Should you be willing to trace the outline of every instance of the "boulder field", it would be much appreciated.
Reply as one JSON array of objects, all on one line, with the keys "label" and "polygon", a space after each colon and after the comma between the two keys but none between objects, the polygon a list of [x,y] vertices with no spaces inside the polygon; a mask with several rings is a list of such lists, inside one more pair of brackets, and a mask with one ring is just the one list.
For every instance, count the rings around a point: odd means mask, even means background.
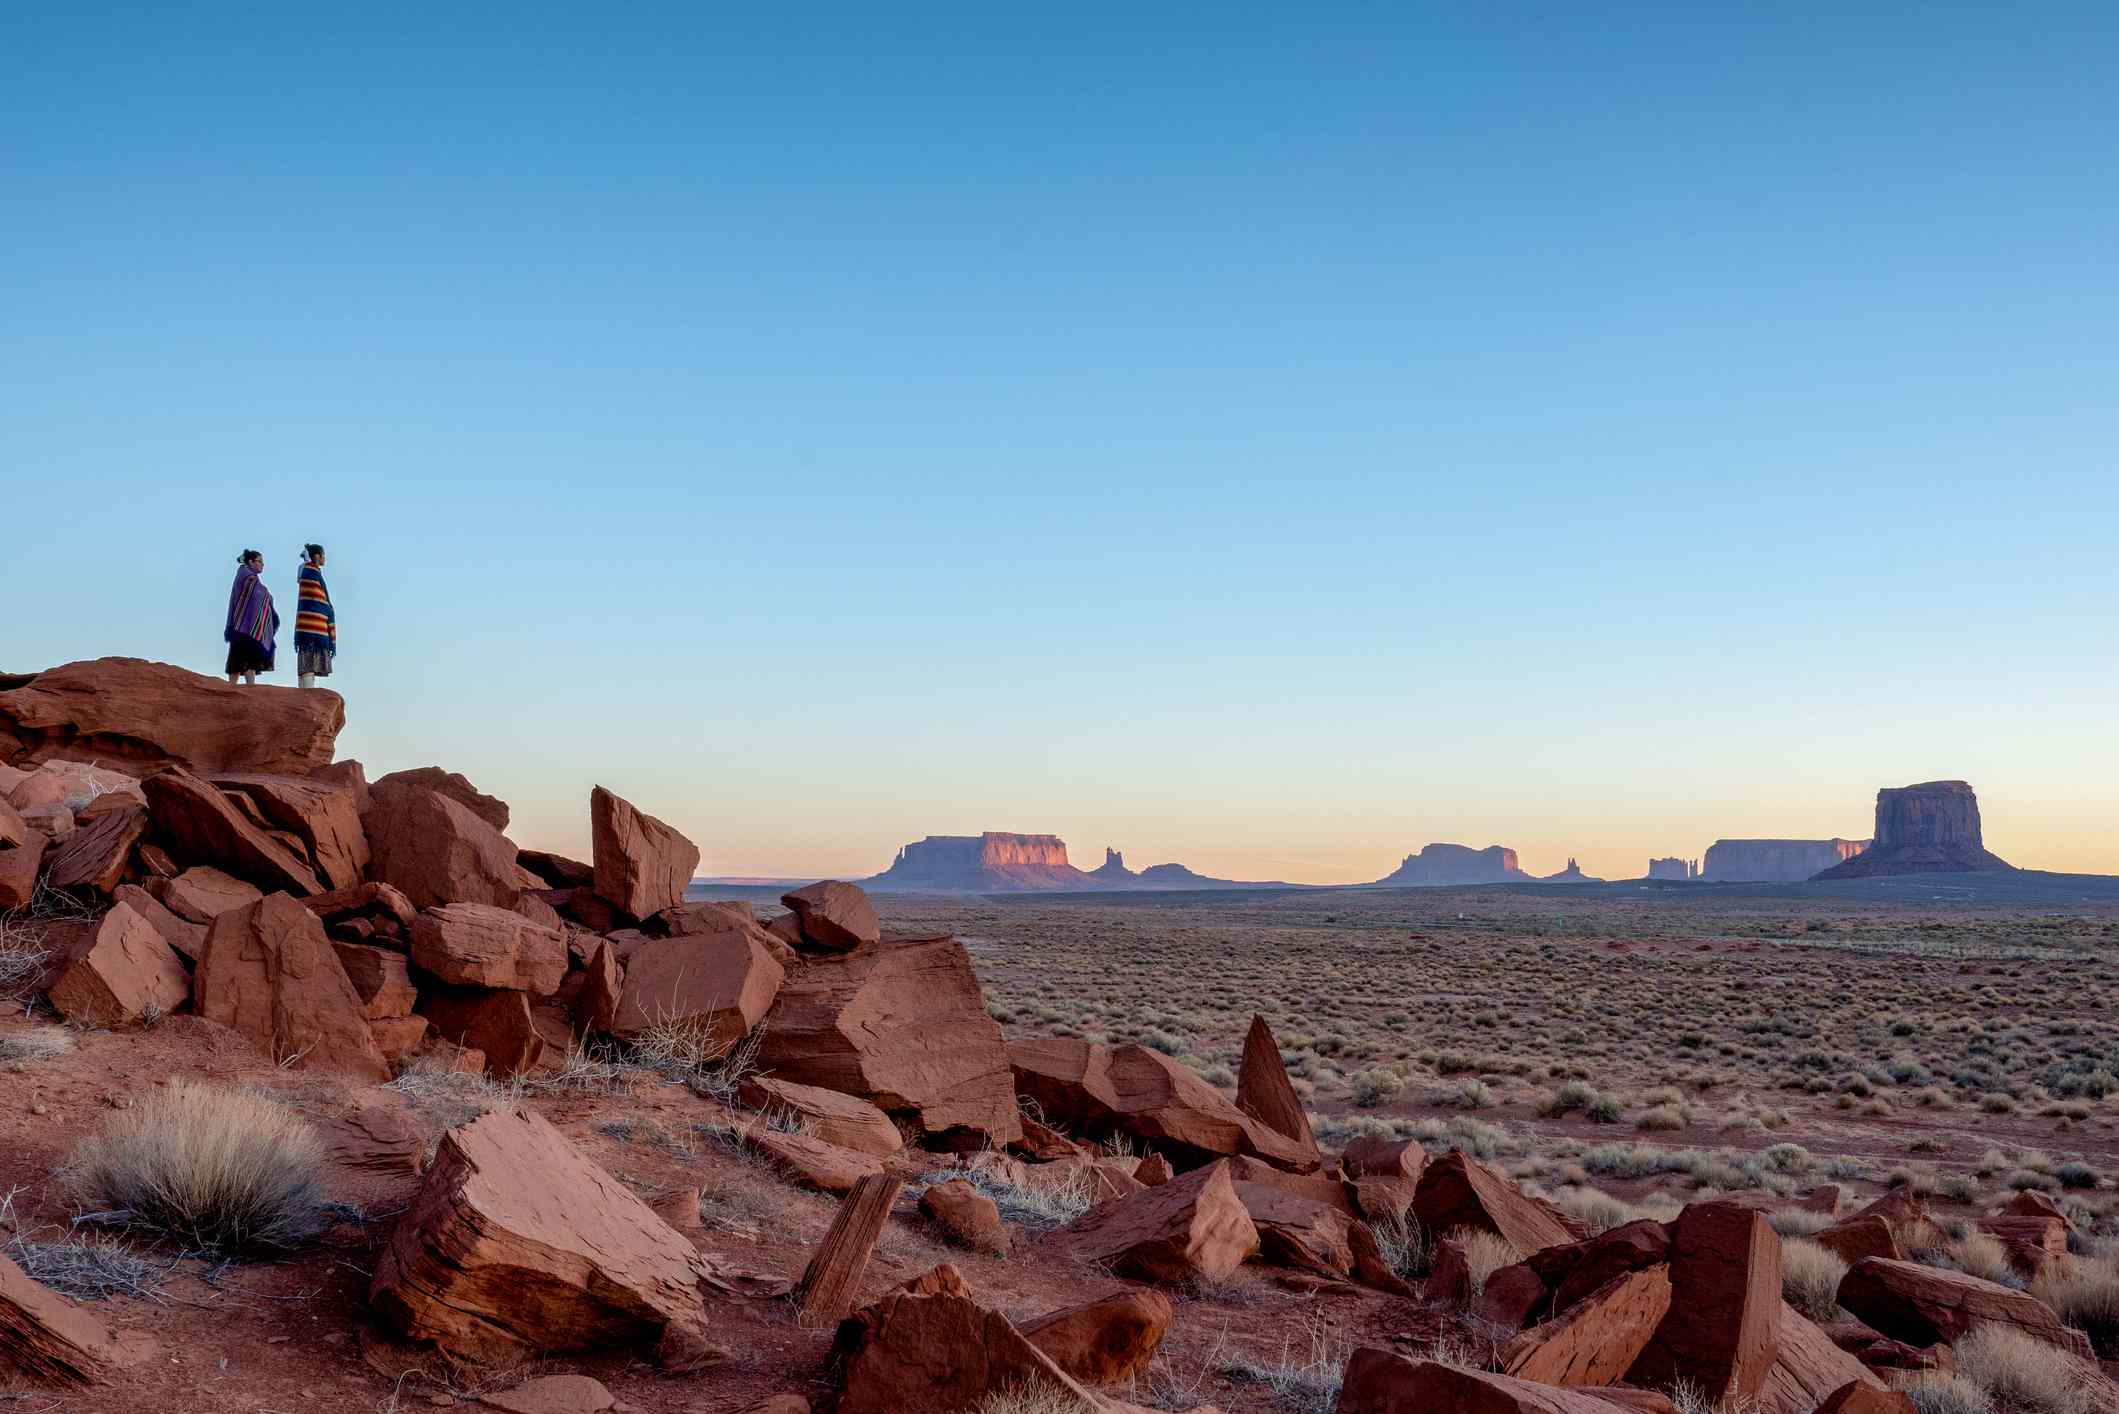
[{"label": "boulder field", "polygon": [[[592,860],[517,849],[506,804],[439,766],[379,777],[331,757],[343,710],[332,693],[242,688],[135,660],[97,660],[0,683],[0,911],[62,898],[73,918],[36,991],[56,1016],[147,1047],[170,1017],[211,1041],[224,1071],[303,1072],[340,1104],[321,1146],[330,1163],[394,1194],[360,1218],[373,1260],[323,1264],[341,1288],[353,1272],[368,1369],[453,1371],[431,1403],[514,1410],[958,1411],[1029,1390],[1058,1408],[1125,1413],[1154,1388],[1158,1356],[1229,1283],[1255,1279],[1297,1294],[1349,1339],[1338,1411],[1465,1410],[1570,1414],[1673,1409],[1671,1393],[1766,1414],[1905,1408],[1894,1389],[1924,1352],[1991,1325],[2082,1356],[2084,1338],[2029,1292],[1906,1262],[1898,1234],[1922,1214],[1903,1196],[1840,1219],[1835,1193],[1819,1241],[1850,1260],[1838,1301],[1854,1319],[1822,1328],[1782,1300],[1782,1243],[1759,1204],[1718,1198],[1595,1233],[1472,1154],[1384,1138],[1320,1146],[1265,1016],[1253,1018],[1232,1097],[1160,1051],[1063,1037],[1008,1041],[990,1014],[968,951],[954,936],[892,936],[860,887],[830,880],[788,893],[771,919],[744,903],[686,898],[700,850],[671,826],[599,786],[588,799]],[[0,1258],[0,1390],[121,1391],[149,1347]],[[578,1123],[589,1089],[619,1105],[635,1093],[688,1179],[662,1186],[596,1154]],[[756,1271],[771,1204],[737,1212],[712,1185],[731,1164],[831,1217]],[[2015,1260],[2066,1262],[2068,1216],[2030,1194],[1983,1221]],[[484,1075],[483,1100],[428,1134],[407,1118],[406,1077]],[[1408,1226],[1438,1239],[1432,1273],[1393,1263]],[[1466,1256],[1484,1234],[1513,1250],[1515,1261],[1475,1280]],[[634,1393],[541,1362],[615,1360]],[[1408,1347],[1410,1332],[1473,1332],[1436,1360]],[[342,1407],[304,1387],[258,1407]],[[224,1319],[247,1320],[264,1302],[232,1302]]]}]

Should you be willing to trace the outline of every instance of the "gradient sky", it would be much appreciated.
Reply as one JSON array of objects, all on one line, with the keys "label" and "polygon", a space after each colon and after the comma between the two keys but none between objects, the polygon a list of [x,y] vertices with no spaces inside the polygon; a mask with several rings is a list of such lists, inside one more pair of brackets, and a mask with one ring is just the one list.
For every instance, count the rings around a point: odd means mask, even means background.
[{"label": "gradient sky", "polygon": [[214,671],[235,552],[258,545],[285,607],[301,541],[326,541],[342,626],[343,750],[378,771],[439,762],[513,802],[521,843],[583,850],[589,785],[602,781],[695,837],[706,874],[867,874],[925,833],[1056,831],[1089,866],[1105,845],[1234,877],[1371,880],[1427,840],[1514,844],[1529,868],[1625,876],[1724,836],[1867,834],[1877,786],[1963,776],[1980,789],[1990,848],[2029,867],[2119,872],[2114,583],[2119,541],[2119,11],[2107,4],[984,6],[84,5],[19,7],[0,29],[0,668],[129,653]]}]

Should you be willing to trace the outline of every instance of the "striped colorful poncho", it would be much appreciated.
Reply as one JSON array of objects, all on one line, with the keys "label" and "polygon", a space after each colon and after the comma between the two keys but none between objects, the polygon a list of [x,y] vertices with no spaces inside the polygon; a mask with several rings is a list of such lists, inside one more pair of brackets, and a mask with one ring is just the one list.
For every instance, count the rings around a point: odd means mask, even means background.
[{"label": "striped colorful poncho", "polygon": [[298,651],[335,655],[336,643],[335,614],[320,567],[304,563],[299,570],[299,598],[294,641]]},{"label": "striped colorful poncho", "polygon": [[246,564],[238,568],[231,592],[223,640],[232,644],[241,639],[256,645],[262,655],[264,667],[269,670],[273,664],[276,648],[276,635],[280,622],[269,590],[258,573]]}]

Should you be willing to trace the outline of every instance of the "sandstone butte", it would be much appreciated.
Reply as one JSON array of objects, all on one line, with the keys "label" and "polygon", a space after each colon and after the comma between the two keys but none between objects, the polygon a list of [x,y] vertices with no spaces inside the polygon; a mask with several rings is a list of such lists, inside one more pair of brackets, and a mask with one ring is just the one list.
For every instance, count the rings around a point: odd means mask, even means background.
[{"label": "sandstone butte", "polygon": [[250,771],[301,775],[329,763],[344,717],[344,701],[330,690],[235,686],[170,665],[129,658],[103,658],[67,664],[14,680],[0,695],[0,763],[26,768],[52,759],[127,765],[136,769],[174,764],[195,772]]}]

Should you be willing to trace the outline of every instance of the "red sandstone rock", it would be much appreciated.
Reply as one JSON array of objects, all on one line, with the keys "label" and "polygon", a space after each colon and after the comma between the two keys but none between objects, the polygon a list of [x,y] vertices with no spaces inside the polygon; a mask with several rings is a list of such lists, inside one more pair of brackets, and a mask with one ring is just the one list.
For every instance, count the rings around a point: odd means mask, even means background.
[{"label": "red sandstone rock", "polygon": [[1525,1261],[1554,1293],[1553,1309],[1562,1310],[1621,1275],[1666,1264],[1670,1258],[1671,1228],[1653,1220],[1643,1219],[1630,1222],[1578,1243],[1549,1248],[1531,1254]]},{"label": "red sandstone rock", "polygon": [[332,951],[320,921],[294,898],[275,893],[251,905],[223,913],[212,923],[193,987],[195,1009],[206,1018],[232,1027],[277,1063],[333,1071],[380,1083],[391,1075],[369,1031],[364,1005]]},{"label": "red sandstone rock", "polygon": [[1079,1305],[1055,1311],[1021,1326],[1021,1334],[1068,1375],[1087,1385],[1136,1384],[1146,1373],[1172,1321],[1173,1307],[1168,1298],[1155,1290],[1123,1289]]},{"label": "red sandstone rock", "polygon": [[598,785],[592,790],[591,805],[596,893],[634,918],[645,918],[680,903],[699,861],[699,849],[673,828]]},{"label": "red sandstone rock", "polygon": [[118,1341],[98,1317],[28,1278],[12,1260],[0,1253],[0,1387],[83,1388],[99,1383],[111,1364],[128,1363]]},{"label": "red sandstone rock", "polygon": [[1839,1256],[1850,1266],[1864,1257],[1873,1256],[1902,1260],[1906,1255],[1894,1228],[1882,1218],[1874,1215],[1849,1219],[1817,1233],[1812,1240]]},{"label": "red sandstone rock", "polygon": [[844,952],[876,944],[881,938],[880,922],[866,894],[854,884],[828,879],[788,893],[780,900],[796,917],[803,944],[818,950]]},{"label": "red sandstone rock", "polygon": [[1417,1180],[1425,1169],[1428,1157],[1425,1149],[1415,1140],[1388,1140],[1364,1136],[1349,1142],[1341,1159],[1341,1169],[1349,1179],[1366,1177]]},{"label": "red sandstone rock", "polygon": [[1808,1414],[1835,1391],[1850,1383],[1881,1391],[1886,1386],[1851,1355],[1837,1348],[1826,1332],[1783,1301],[1776,1319],[1776,1355],[1758,1399],[1759,1414]]},{"label": "red sandstone rock", "polygon": [[793,1083],[769,1076],[747,1077],[739,1091],[740,1102],[768,1115],[778,1112],[799,1116],[814,1137],[843,1148],[885,1158],[903,1149],[903,1140],[885,1113],[865,1100],[816,1087]]},{"label": "red sandstone rock", "polygon": [[113,893],[124,878],[134,847],[148,828],[145,806],[126,800],[96,815],[53,851],[46,867],[47,883],[55,889],[90,890],[107,896]]},{"label": "red sandstone rock", "polygon": [[2072,1226],[2063,1209],[2048,1194],[2025,1188],[2016,1192],[1999,1210],[2001,1215],[2037,1218],[2057,1218],[2068,1226]]},{"label": "red sandstone rock", "polygon": [[431,1342],[458,1358],[494,1363],[547,1354],[664,1343],[670,1329],[697,1334],[706,1324],[693,1247],[629,1190],[584,1157],[547,1121],[526,1106],[491,1111],[444,1136],[410,1212],[401,1219],[375,1271],[370,1304],[384,1323],[416,1342]]},{"label": "red sandstone rock", "polygon": [[533,1378],[506,1390],[481,1393],[475,1402],[482,1407],[501,1411],[505,1414],[605,1414],[618,1408],[618,1400],[599,1380],[578,1374],[562,1374]]},{"label": "red sandstone rock", "polygon": [[1823,1184],[1800,1200],[1796,1207],[1801,1211],[1816,1212],[1836,1219],[1839,1215],[1843,1192],[1839,1184]]},{"label": "red sandstone rock", "polygon": [[890,940],[854,953],[812,958],[788,977],[768,1017],[758,1059],[760,1069],[780,1079],[860,1096],[896,1118],[930,1147],[972,1150],[1009,1144],[1021,1136],[1017,1105],[1000,1027],[986,1014],[982,992],[962,945],[954,937]]},{"label": "red sandstone rock", "polygon": [[23,844],[0,849],[0,912],[26,906],[34,896],[37,879],[49,846],[48,838],[36,831],[28,829]]},{"label": "red sandstone rock", "polygon": [[1025,1114],[1021,1121],[1022,1137],[1011,1146],[1013,1150],[1039,1162],[1047,1162],[1059,1159],[1090,1156],[1090,1150],[1057,1130]]},{"label": "red sandstone rock", "polygon": [[1175,1176],[1173,1168],[1163,1155],[1152,1152],[1142,1159],[1133,1176],[1145,1187],[1159,1186],[1172,1180]]},{"label": "red sandstone rock", "polygon": [[1815,1414],[1914,1414],[1916,1405],[1905,1393],[1872,1387],[1859,1381],[1848,1381],[1816,1407]]},{"label": "red sandstone rock", "polygon": [[257,887],[210,866],[194,866],[161,885],[161,899],[174,913],[195,924],[210,925],[220,914],[256,903],[264,895]]},{"label": "red sandstone rock", "polygon": [[927,1187],[919,1199],[919,1209],[949,1238],[964,1247],[994,1255],[1005,1255],[1011,1244],[1009,1230],[1001,1218],[996,1204],[965,1180],[955,1179]]},{"label": "red sandstone rock", "polygon": [[1536,1271],[1526,1263],[1516,1263],[1498,1269],[1488,1276],[1473,1307],[1472,1315],[1487,1326],[1504,1331],[1519,1331],[1550,1307],[1564,1316],[1576,1302],[1570,1302],[1567,1307],[1553,1307],[1552,1294]]},{"label": "red sandstone rock", "polygon": [[1001,1313],[980,1307],[958,1277],[948,1288],[924,1295],[900,1289],[841,1322],[832,1351],[844,1374],[837,1414],[907,1414],[912,1411],[970,1410],[988,1395],[1020,1390],[1055,1393],[1063,1402],[1071,1397],[1085,1414],[1101,1409],[1099,1402],[1028,1340]]},{"label": "red sandstone rock", "polygon": [[453,800],[499,833],[505,833],[510,823],[510,811],[505,802],[479,791],[460,773],[446,771],[437,765],[391,772],[372,783],[371,790],[405,786],[432,791]]},{"label": "red sandstone rock", "polygon": [[124,905],[149,922],[161,937],[188,965],[195,964],[203,954],[207,928],[180,917],[140,886],[122,883],[113,893],[113,903]]},{"label": "red sandstone rock", "polygon": [[[430,1024],[424,1016],[409,1015],[369,1020],[370,1034],[386,1064],[394,1071],[423,1049],[429,1041]],[[478,1068],[483,1069],[483,1058],[480,1054]]]},{"label": "red sandstone rock", "polygon": [[1860,1209],[1844,1221],[1851,1222],[1872,1217],[1880,1218],[1895,1227],[1907,1227],[1927,1221],[1930,1213],[1924,1200],[1907,1187],[1894,1188]]},{"label": "red sandstone rock", "polygon": [[1428,1164],[1422,1173],[1413,1203],[1413,1211],[1429,1232],[1442,1233],[1461,1228],[1498,1233],[1522,1253],[1533,1253],[1548,1247],[1573,1243],[1576,1237],[1554,1207],[1527,1195],[1513,1183],[1462,1152],[1449,1153]]},{"label": "red sandstone rock", "polygon": [[270,827],[297,835],[327,889],[347,889],[360,883],[370,863],[370,851],[360,817],[360,801],[355,789],[320,778],[256,773],[215,774],[211,782],[218,788],[248,798]]},{"label": "red sandstone rock", "polygon": [[1549,1321],[1516,1335],[1502,1351],[1498,1361],[1506,1375],[1555,1385],[1609,1385],[1623,1379],[1671,1310],[1672,1288],[1666,1269],[1654,1267],[1616,1277]]},{"label": "red sandstone rock", "polygon": [[1254,1014],[1242,1054],[1236,1099],[1237,1108],[1293,1143],[1306,1155],[1300,1167],[1308,1169],[1321,1167],[1323,1161],[1303,1106],[1292,1085],[1273,1034],[1262,1015]]},{"label": "red sandstone rock", "polygon": [[[799,1316],[807,1322],[840,1320],[851,1310],[871,1255],[886,1223],[901,1185],[897,1179],[879,1173],[857,1182],[839,1207],[828,1230],[815,1249],[792,1296]],[[945,1264],[899,1289],[914,1294],[931,1294],[947,1289],[969,1296],[955,1268]]]},{"label": "red sandstone rock", "polygon": [[1346,1278],[1354,1269],[1351,1231],[1356,1221],[1343,1210],[1270,1185],[1238,1181],[1234,1188],[1257,1230],[1262,1261],[1330,1278]]},{"label": "red sandstone rock", "polygon": [[308,861],[257,826],[216,787],[176,767],[162,769],[142,782],[156,834],[181,856],[193,862],[216,866],[267,891],[284,891],[300,897],[324,891]]},{"label": "red sandstone rock", "polygon": [[48,992],[52,1007],[69,1020],[108,1026],[132,1023],[180,1009],[191,994],[191,981],[183,963],[151,922],[123,903],[113,906],[99,922],[90,947],[66,965]]},{"label": "red sandstone rock", "polygon": [[2006,1245],[2023,1245],[2056,1256],[2066,1254],[2069,1224],[2065,1216],[2004,1214],[1976,1220],[1979,1228],[2001,1240]]},{"label": "red sandstone rock", "polygon": [[536,925],[512,910],[474,903],[458,903],[424,909],[411,924],[411,962],[441,981],[450,985],[519,990],[541,998],[556,992],[567,971],[568,952],[563,934]]},{"label": "red sandstone rock", "polygon": [[1115,1274],[1150,1281],[1178,1282],[1197,1276],[1225,1276],[1261,1249],[1260,1233],[1236,1192],[1226,1160],[1186,1174],[1172,1182],[1093,1209],[1053,1239],[1079,1258],[1104,1264]]},{"label": "red sandstone rock", "polygon": [[755,931],[730,930],[716,934],[649,940],[639,945],[626,964],[623,987],[611,1027],[613,1034],[632,1039],[656,1027],[671,1026],[704,1035],[715,1044],[733,1046],[764,1019],[779,996],[786,976],[783,966],[764,948]]},{"label": "red sandstone rock", "polygon": [[1007,1050],[1017,1095],[1034,1102],[1047,1120],[1090,1135],[1120,1132],[1133,1135],[1164,1153],[1181,1170],[1221,1157],[1250,1154],[1296,1172],[1307,1171],[1322,1165],[1313,1144],[1307,1148],[1241,1111],[1191,1069],[1146,1046],[1134,1044],[1111,1047],[1068,1037],[1012,1043]]},{"label": "red sandstone rock", "polygon": [[[594,872],[592,865],[560,855],[543,851],[523,850],[518,852],[518,863],[542,881],[549,889],[562,890],[593,887]],[[505,830],[505,825],[495,827]]]},{"label": "red sandstone rock", "polygon": [[1612,1414],[1615,1405],[1599,1391],[1566,1389],[1432,1361],[1416,1361],[1371,1346],[1357,1350],[1346,1365],[1335,1414]]},{"label": "red sandstone rock", "polygon": [[250,771],[305,773],[329,762],[344,716],[343,703],[335,692],[267,687],[237,687],[166,664],[127,658],[103,658],[51,668],[0,696],[0,739],[19,742],[12,761],[19,766],[55,760],[128,764],[146,768],[173,763],[195,772]]},{"label": "red sandstone rock", "polygon": [[379,785],[371,789],[370,805],[361,819],[371,849],[370,878],[396,887],[415,907],[424,908],[465,901],[512,909],[520,893],[539,882],[515,861],[516,850],[503,835],[458,802],[436,792],[407,784]]},{"label": "red sandstone rock", "polygon": [[755,1123],[744,1131],[745,1144],[803,1183],[827,1193],[851,1192],[860,1180],[885,1173],[884,1163],[872,1154],[845,1148],[812,1136],[775,1130]]},{"label": "red sandstone rock", "polygon": [[333,950],[364,1006],[364,1013],[371,1022],[411,1016],[417,999],[417,992],[410,979],[406,958],[394,951],[369,945],[333,942]]},{"label": "red sandstone rock", "polygon": [[1780,1241],[1763,1215],[1738,1203],[1694,1203],[1683,1210],[1673,1227],[1669,1273],[1673,1294],[1670,1310],[1630,1373],[1631,1382],[1662,1388],[1682,1379],[1699,1388],[1707,1399],[1718,1404],[1750,1399],[1762,1390],[1777,1354],[1782,1282]]},{"label": "red sandstone rock", "polygon": [[1874,837],[1869,849],[1812,877],[1822,880],[1939,872],[2004,871],[2012,867],[1983,847],[1979,808],[1973,790],[1965,781],[1936,781],[1908,787],[1880,789],[1877,794]]},{"label": "red sandstone rock", "polygon": [[482,1052],[489,1073],[506,1080],[531,1069],[544,1053],[547,1044],[534,1023],[527,995],[521,991],[433,988],[421,999],[420,1010],[439,1037]]},{"label": "red sandstone rock", "polygon": [[1364,1177],[1351,1180],[1345,1186],[1358,1215],[1372,1222],[1400,1220],[1409,1212],[1417,1192],[1417,1180],[1402,1178],[1375,1178]]},{"label": "red sandstone rock", "polygon": [[0,849],[10,848],[20,845],[27,839],[30,828],[13,805],[4,797],[4,792],[0,792]]},{"label": "red sandstone rock", "polygon": [[582,973],[580,982],[570,1001],[575,1028],[582,1033],[609,1033],[614,1026],[625,978],[609,943],[598,940]]},{"label": "red sandstone rock", "polygon": [[1430,1272],[1422,1284],[1421,1295],[1428,1304],[1454,1310],[1467,1306],[1473,1298],[1472,1275],[1462,1245],[1453,1238],[1439,1237],[1434,1240]]},{"label": "red sandstone rock", "polygon": [[2063,1325],[2052,1309],[2031,1295],[1960,1273],[1904,1261],[1868,1257],[1856,1263],[1840,1284],[1840,1306],[1883,1334],[1918,1347],[1940,1342],[1952,1343],[1983,1323],[2013,1326],[2036,1339],[2090,1359],[2092,1350],[2081,1332]]},{"label": "red sandstone rock", "polygon": [[329,924],[356,916],[365,916],[377,921],[388,918],[408,930],[419,911],[401,891],[386,883],[369,882],[307,898],[303,903]]},{"label": "red sandstone rock", "polygon": [[409,1116],[404,1105],[384,1098],[388,1092],[369,1091],[350,1108],[337,1114],[321,1128],[326,1153],[333,1163],[360,1170],[388,1174],[417,1173],[427,1145],[419,1125]]}]

